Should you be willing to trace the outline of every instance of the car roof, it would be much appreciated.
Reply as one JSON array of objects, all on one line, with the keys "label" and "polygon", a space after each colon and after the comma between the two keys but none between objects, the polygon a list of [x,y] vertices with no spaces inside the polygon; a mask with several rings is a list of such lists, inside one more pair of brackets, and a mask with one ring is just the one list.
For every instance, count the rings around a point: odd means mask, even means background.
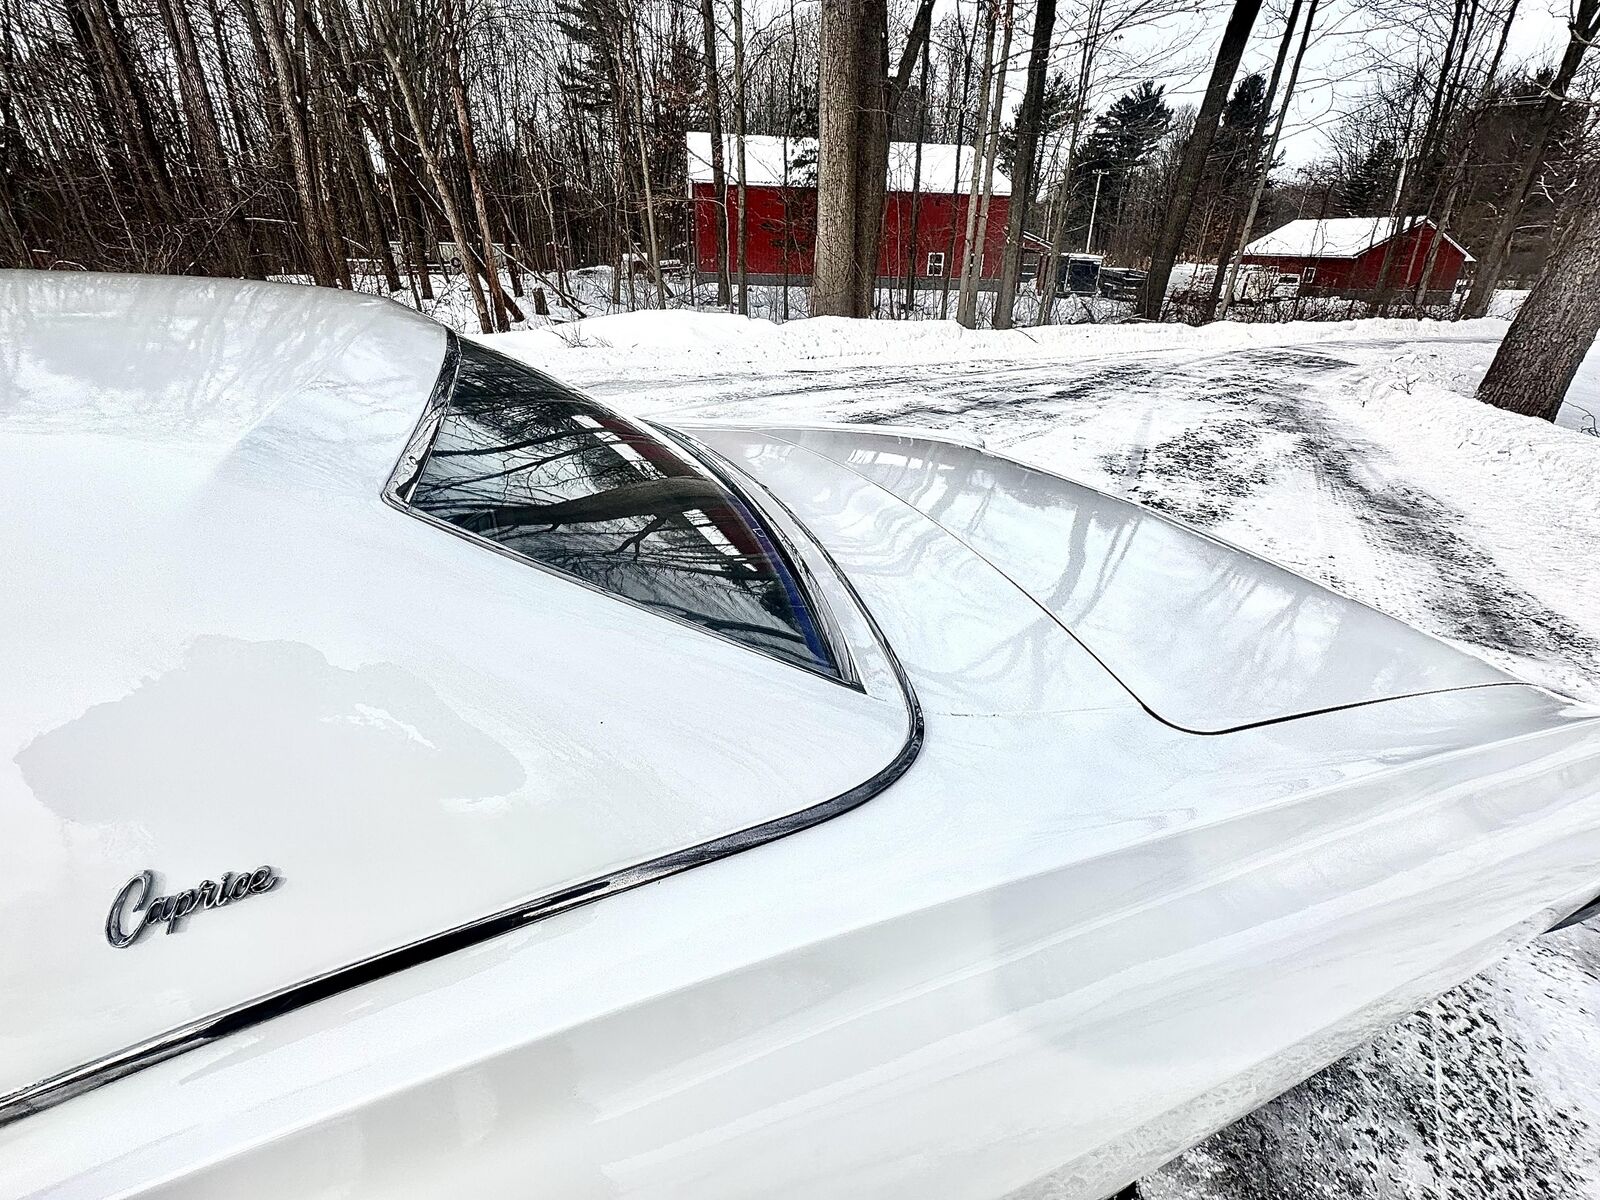
[{"label": "car roof", "polygon": [[[344,291],[253,281],[62,272],[3,271],[0,279],[0,436],[27,438],[29,455],[50,454],[41,441],[54,441],[58,453],[108,440],[167,448],[214,471],[231,465],[269,477],[316,471],[324,485],[341,474],[351,486],[379,486],[399,446],[417,419],[444,357],[447,335],[441,325],[386,299]],[[146,484],[159,486],[160,473],[146,471]]]}]

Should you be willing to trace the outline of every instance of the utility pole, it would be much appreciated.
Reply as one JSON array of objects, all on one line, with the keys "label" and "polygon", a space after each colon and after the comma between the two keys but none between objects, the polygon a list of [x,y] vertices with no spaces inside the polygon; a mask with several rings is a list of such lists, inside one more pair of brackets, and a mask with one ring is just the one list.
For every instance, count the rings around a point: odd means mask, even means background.
[{"label": "utility pole", "polygon": [[1100,194],[1103,177],[1109,169],[1101,168],[1094,171],[1096,177],[1090,217],[1084,245],[1084,253],[1087,254],[1091,252]]}]

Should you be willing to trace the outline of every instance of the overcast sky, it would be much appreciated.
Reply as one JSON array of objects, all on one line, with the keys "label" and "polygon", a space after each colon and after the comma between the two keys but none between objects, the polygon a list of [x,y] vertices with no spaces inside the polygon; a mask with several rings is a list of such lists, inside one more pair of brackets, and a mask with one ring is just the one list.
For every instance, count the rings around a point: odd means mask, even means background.
[{"label": "overcast sky", "polygon": [[[1374,58],[1388,54],[1409,58],[1416,39],[1405,31],[1381,28],[1368,7],[1348,0],[1325,0],[1317,15],[1317,33],[1307,55],[1280,149],[1290,166],[1314,159],[1326,150],[1322,130],[1355,105],[1371,79]],[[1170,18],[1159,26],[1133,33],[1125,49],[1131,59],[1154,58],[1157,80],[1165,84],[1173,104],[1199,104],[1227,11],[1223,6],[1208,4],[1205,11]],[[1508,46],[1507,65],[1552,60],[1566,40],[1566,0],[1522,0]],[[1254,68],[1269,74],[1283,26],[1280,0],[1267,0],[1240,75]],[[1055,30],[1058,44],[1072,35],[1064,21]]]},{"label": "overcast sky", "polygon": [[[1385,56],[1410,61],[1417,41],[1413,31],[1384,26],[1372,11],[1381,5],[1397,7],[1397,0],[1323,0],[1280,148],[1288,166],[1308,162],[1326,152],[1324,130],[1356,105],[1372,79],[1374,61]],[[1147,77],[1163,84],[1173,105],[1198,105],[1232,0],[1193,0],[1187,11],[1131,32],[1111,49],[1091,99],[1096,111]],[[1567,0],[1521,0],[1508,46],[1506,67],[1552,62],[1566,41]],[[1240,75],[1254,69],[1269,74],[1281,34],[1288,0],[1265,0]],[[1030,0],[1021,0],[1008,81],[1008,108],[1016,106],[1023,86],[1032,17]],[[1054,37],[1057,69],[1075,73],[1075,21],[1080,19],[1082,1],[1062,0]],[[959,6],[964,19],[970,21],[978,0],[937,0],[936,21]]]}]

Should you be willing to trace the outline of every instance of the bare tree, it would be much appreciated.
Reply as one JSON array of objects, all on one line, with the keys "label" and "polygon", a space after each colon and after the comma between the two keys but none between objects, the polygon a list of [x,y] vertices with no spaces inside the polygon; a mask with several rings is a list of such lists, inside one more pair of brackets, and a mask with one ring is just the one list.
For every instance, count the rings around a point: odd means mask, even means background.
[{"label": "bare tree", "polygon": [[1260,0],[1235,0],[1221,40],[1204,97],[1178,167],[1163,225],[1152,258],[1141,307],[1142,316],[1153,321],[1160,318],[1171,273],[1183,240],[1198,183],[1217,130],[1218,123],[1241,58],[1260,8]]},{"label": "bare tree", "polygon": [[[462,162],[474,208],[479,234],[478,244],[483,278],[486,283],[496,330],[508,330],[510,321],[524,319],[514,302],[505,293],[500,281],[499,262],[495,247],[486,194],[477,158],[476,143],[460,62],[460,25],[457,9],[458,0],[444,0],[439,9],[443,23],[444,63],[461,146]],[[471,242],[459,242],[459,251],[464,261],[474,252]]]},{"label": "bare tree", "polygon": [[[1468,160],[1484,115],[1489,107],[1515,19],[1520,6],[1520,0],[1510,0],[1503,18],[1494,51],[1483,76],[1480,92],[1460,137],[1458,152],[1439,190],[1435,192],[1436,201],[1429,214],[1441,234],[1448,228],[1466,179]],[[1414,310],[1420,318],[1425,305],[1430,283],[1433,279],[1444,237],[1435,235],[1430,240],[1412,300]]]},{"label": "bare tree", "polygon": [[[1309,46],[1320,0],[1310,0],[1299,46],[1283,91],[1272,133],[1266,145],[1239,236],[1248,241],[1271,170],[1305,55]],[[1230,244],[1225,286],[1222,294],[1220,314],[1225,317],[1234,297],[1236,280],[1242,256],[1234,257],[1234,246]],[[1274,78],[1268,90],[1269,107],[1272,98],[1276,77],[1294,30],[1294,18],[1299,9],[1299,0],[1296,0],[1280,44],[1279,55],[1274,68]],[[1219,262],[1218,277],[1222,274]],[[1242,251],[1242,242],[1237,246]]]},{"label": "bare tree", "polygon": [[1025,89],[1016,117],[1016,138],[1011,200],[1003,262],[997,289],[993,323],[996,329],[1011,328],[1021,263],[1023,238],[1029,209],[1036,189],[1040,127],[1056,11],[1056,0],[1037,0]]},{"label": "bare tree", "polygon": [[1568,92],[1588,49],[1600,35],[1600,0],[1576,0],[1569,21],[1569,39],[1560,62],[1541,103],[1538,118],[1505,201],[1501,219],[1478,262],[1474,280],[1462,308],[1463,317],[1480,317],[1486,315],[1524,206],[1536,184],[1568,97]]},{"label": "bare tree", "polygon": [[733,51],[734,57],[736,164],[737,178],[737,229],[738,313],[748,316],[749,308],[748,261],[748,237],[749,231],[747,173],[747,87],[745,71],[745,44],[743,18],[743,0],[731,0],[733,15]]},{"label": "bare tree", "polygon": [[382,55],[390,70],[401,98],[417,149],[433,185],[461,257],[481,330],[490,333],[495,327],[486,296],[478,275],[470,264],[472,240],[454,191],[433,143],[409,69],[401,57],[394,28],[386,23],[378,27]]},{"label": "bare tree", "polygon": [[[1212,277],[1211,288],[1201,314],[1201,323],[1209,322],[1217,313],[1220,300],[1223,316],[1231,302],[1236,271],[1234,257],[1250,239],[1263,193],[1271,173],[1276,146],[1293,92],[1293,77],[1280,102],[1278,88],[1293,41],[1303,0],[1292,0],[1279,42],[1258,120],[1251,131],[1248,148],[1251,153],[1262,153],[1250,201],[1244,216],[1231,222],[1224,235]],[[1270,147],[1266,146],[1266,129],[1275,102],[1281,103],[1280,115],[1273,131]],[[1303,38],[1301,55],[1295,59],[1297,68],[1306,43]],[[1226,300],[1223,287],[1225,276],[1227,281]]]},{"label": "bare tree", "polygon": [[1014,25],[1015,0],[1005,0],[1002,22],[1002,41],[995,83],[995,94],[990,106],[989,127],[983,154],[984,169],[975,234],[975,245],[969,249],[965,265],[969,268],[964,275],[963,307],[957,318],[969,327],[975,327],[977,316],[977,296],[985,262],[988,242],[988,226],[993,194],[994,174],[1001,131],[1001,119]]},{"label": "bare tree", "polygon": [[962,269],[958,305],[958,321],[971,328],[975,323],[975,277],[973,273],[973,258],[977,240],[978,215],[984,191],[992,185],[992,179],[985,179],[985,162],[993,169],[987,150],[991,108],[994,90],[992,76],[995,68],[994,41],[997,30],[998,16],[993,0],[986,0],[984,18],[984,49],[982,65],[978,74],[979,106],[975,130],[978,139],[973,158],[970,183],[965,208],[965,230],[962,241],[961,258]]},{"label": "bare tree", "polygon": [[250,0],[257,16],[268,53],[296,183],[296,193],[311,273],[317,284],[332,285],[335,281],[335,270],[330,257],[331,246],[309,137],[296,90],[297,71],[290,58],[282,18],[276,0]]},{"label": "bare tree", "polygon": [[1600,168],[1591,167],[1564,231],[1545,267],[1508,330],[1477,393],[1479,399],[1494,406],[1553,422],[1575,375],[1600,330]]},{"label": "bare tree", "polygon": [[818,206],[812,293],[812,315],[867,316],[872,310],[887,182],[889,125],[931,26],[932,0],[921,0],[894,77],[887,75],[887,9],[885,0],[823,0],[819,76]]},{"label": "bare tree", "polygon": [[710,135],[710,160],[712,180],[718,211],[715,233],[715,247],[717,274],[717,305],[725,309],[731,304],[731,286],[729,262],[727,198],[727,184],[722,114],[721,82],[717,65],[717,36],[713,0],[700,0],[704,52],[704,73],[708,127]]}]

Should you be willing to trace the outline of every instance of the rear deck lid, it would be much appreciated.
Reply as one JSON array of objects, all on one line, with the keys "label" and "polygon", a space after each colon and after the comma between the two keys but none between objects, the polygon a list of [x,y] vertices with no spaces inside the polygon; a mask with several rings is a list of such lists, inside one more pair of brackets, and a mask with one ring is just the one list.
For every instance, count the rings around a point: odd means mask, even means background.
[{"label": "rear deck lid", "polygon": [[823,456],[917,508],[988,561],[1063,624],[1154,716],[1193,732],[1218,733],[1312,713],[1411,695],[1521,681],[1468,654],[1290,571],[1140,506],[1039,469],[933,437],[838,427],[695,431],[695,435],[760,473],[761,444],[781,440]]}]

